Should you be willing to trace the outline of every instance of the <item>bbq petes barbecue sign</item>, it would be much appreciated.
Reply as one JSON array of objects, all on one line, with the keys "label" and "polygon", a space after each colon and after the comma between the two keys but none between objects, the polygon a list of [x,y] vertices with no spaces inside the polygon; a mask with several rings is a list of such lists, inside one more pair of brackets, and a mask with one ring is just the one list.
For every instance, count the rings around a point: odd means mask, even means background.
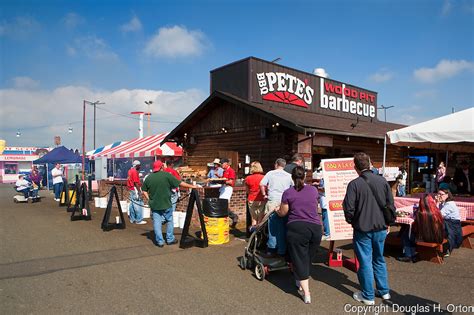
[{"label": "bbq petes barbecue sign", "polygon": [[262,100],[283,103],[326,113],[332,112],[370,118],[375,118],[377,106],[376,99],[376,93],[368,91],[339,82],[303,73],[294,75],[284,72],[256,72],[256,80]]}]

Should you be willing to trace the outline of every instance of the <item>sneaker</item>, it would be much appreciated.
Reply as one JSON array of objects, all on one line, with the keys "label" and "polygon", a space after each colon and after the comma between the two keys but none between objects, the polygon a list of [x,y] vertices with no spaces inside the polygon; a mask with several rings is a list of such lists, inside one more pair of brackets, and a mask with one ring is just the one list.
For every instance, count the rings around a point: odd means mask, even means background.
[{"label": "sneaker", "polygon": [[360,302],[366,305],[375,305],[375,301],[373,300],[368,300],[363,298],[362,293],[363,292],[359,292],[361,291],[353,293],[353,297],[355,300]]},{"label": "sneaker", "polygon": [[402,262],[412,262],[412,258],[411,257],[403,256],[399,256],[401,257],[397,257],[396,260]]},{"label": "sneaker", "polygon": [[147,222],[143,220],[142,221],[135,223],[139,225],[147,224]]},{"label": "sneaker", "polygon": [[449,249],[444,255],[443,257],[445,258],[450,256],[450,254]]},{"label": "sneaker", "polygon": [[157,247],[162,248],[164,247],[164,244],[157,244]]},{"label": "sneaker", "polygon": [[130,224],[134,224],[134,221],[130,220],[129,219]]},{"label": "sneaker", "polygon": [[60,200],[61,199],[54,198],[55,201],[59,202]]},{"label": "sneaker", "polygon": [[330,235],[323,235],[321,240],[323,241],[330,240]]},{"label": "sneaker", "polygon": [[301,289],[300,288],[297,292],[298,294],[303,300],[305,304],[311,304],[311,297],[308,293],[308,295],[305,295],[303,290]]},{"label": "sneaker", "polygon": [[179,240],[175,239],[174,240],[170,242],[166,242],[167,245],[173,245],[178,243],[178,241]]},{"label": "sneaker", "polygon": [[390,293],[387,293],[383,295],[380,295],[380,294],[377,290],[376,295],[376,296],[382,298],[382,300],[390,300],[391,298],[391,297]]}]

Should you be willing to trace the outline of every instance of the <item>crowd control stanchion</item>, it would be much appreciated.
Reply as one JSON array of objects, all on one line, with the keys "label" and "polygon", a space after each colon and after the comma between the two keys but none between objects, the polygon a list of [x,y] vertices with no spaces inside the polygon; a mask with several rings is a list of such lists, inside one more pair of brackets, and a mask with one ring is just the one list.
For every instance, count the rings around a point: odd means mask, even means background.
[{"label": "crowd control stanchion", "polygon": [[76,183],[74,186],[74,188],[68,202],[67,211],[68,212],[73,212],[77,209],[79,209],[79,203],[80,201],[78,197],[79,197],[79,193],[80,187],[77,182]]},{"label": "crowd control stanchion", "polygon": [[[101,227],[103,231],[109,231],[115,229],[125,229],[126,227],[125,221],[122,210],[121,204],[120,204],[116,186],[114,185],[109,192],[109,197],[106,210],[102,221]],[[116,201],[119,213],[119,214],[120,215],[115,217],[120,219],[118,223],[117,220],[113,223],[109,222],[113,206],[113,202],[114,196]]]},{"label": "crowd control stanchion", "polygon": [[60,198],[59,205],[60,207],[67,206],[68,206],[70,202],[68,185],[67,181],[62,183],[64,184],[63,185],[62,190],[60,194]]},{"label": "crowd control stanchion", "polygon": [[[84,220],[91,220],[91,214],[88,197],[87,188],[86,184],[84,183],[80,186],[79,193],[76,198],[76,205],[71,215],[71,221]],[[75,213],[78,212],[77,214]]]},{"label": "crowd control stanchion", "polygon": [[[180,243],[180,248],[184,249],[190,247],[195,246],[203,248],[208,247],[208,238],[203,215],[202,207],[198,191],[196,189],[192,189],[188,203],[186,216],[181,238]],[[198,212],[201,229],[201,231],[203,238],[201,239],[195,237],[189,234],[189,229],[191,222],[192,217],[195,203],[196,204]]]},{"label": "crowd control stanchion", "polygon": [[90,175],[88,175],[88,193],[89,201],[92,201],[92,176]]}]

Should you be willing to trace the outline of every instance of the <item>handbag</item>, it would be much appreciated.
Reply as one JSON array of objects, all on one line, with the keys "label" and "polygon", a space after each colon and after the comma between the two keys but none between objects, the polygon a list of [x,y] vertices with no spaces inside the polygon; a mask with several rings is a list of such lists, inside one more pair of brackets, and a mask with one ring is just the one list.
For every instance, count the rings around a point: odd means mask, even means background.
[{"label": "handbag", "polygon": [[384,217],[385,223],[388,226],[394,223],[396,219],[396,210],[393,205],[390,204],[386,202],[385,205],[382,202],[379,197],[376,193],[374,187],[370,185],[369,179],[362,175],[361,177],[363,178],[370,189],[377,202],[378,205],[382,212]]}]

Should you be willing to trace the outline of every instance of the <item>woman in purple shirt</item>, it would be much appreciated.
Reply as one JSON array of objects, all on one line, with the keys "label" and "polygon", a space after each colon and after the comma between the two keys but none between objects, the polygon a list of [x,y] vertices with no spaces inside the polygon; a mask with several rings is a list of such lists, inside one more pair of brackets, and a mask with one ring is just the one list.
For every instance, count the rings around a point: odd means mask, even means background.
[{"label": "woman in purple shirt", "polygon": [[292,172],[292,178],[295,184],[294,186],[284,191],[280,208],[276,213],[280,216],[286,216],[288,213],[287,234],[287,238],[288,250],[293,263],[293,267],[299,294],[303,299],[306,304],[312,303],[309,288],[309,278],[311,263],[321,242],[322,232],[321,221],[317,210],[319,197],[317,189],[311,185],[304,185],[305,171],[301,166],[296,166]]}]

